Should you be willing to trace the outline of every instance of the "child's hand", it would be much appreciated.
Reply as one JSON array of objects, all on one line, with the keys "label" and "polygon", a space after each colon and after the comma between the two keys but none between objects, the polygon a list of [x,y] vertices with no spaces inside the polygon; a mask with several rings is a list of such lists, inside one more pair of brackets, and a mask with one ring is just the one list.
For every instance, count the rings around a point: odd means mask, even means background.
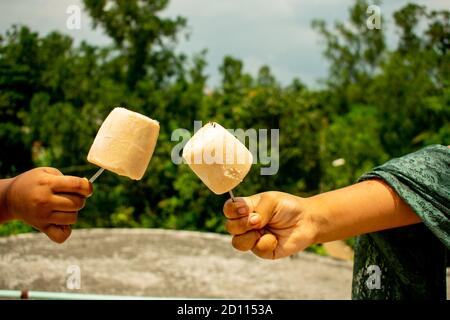
[{"label": "child's hand", "polygon": [[37,168],[26,172],[12,179],[6,193],[6,214],[10,220],[16,219],[23,221],[28,224],[43,232],[52,240],[58,243],[64,242],[71,234],[71,225],[76,223],[78,211],[84,207],[86,197],[92,194],[92,186],[87,179],[71,176],[65,176],[58,170],[54,168]]},{"label": "child's hand", "polygon": [[229,200],[224,204],[223,212],[228,219],[226,226],[229,233],[233,235],[232,245],[237,249],[243,251],[251,250],[260,257],[268,259],[276,259],[288,256],[305,249],[314,242],[315,229],[312,222],[306,213],[308,200],[285,193],[279,192],[266,192],[243,198],[236,198],[236,202]]}]

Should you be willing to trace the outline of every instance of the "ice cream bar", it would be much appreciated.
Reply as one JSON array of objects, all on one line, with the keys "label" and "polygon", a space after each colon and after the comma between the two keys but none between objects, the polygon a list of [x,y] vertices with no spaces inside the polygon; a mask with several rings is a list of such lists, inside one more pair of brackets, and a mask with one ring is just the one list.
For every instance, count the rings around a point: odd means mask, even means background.
[{"label": "ice cream bar", "polygon": [[250,170],[253,159],[252,155],[248,149],[238,139],[222,126],[216,123],[208,123],[195,133],[193,137],[188,141],[183,150],[183,158],[194,172],[205,184],[210,189],[217,194],[222,194],[232,190],[242,181]]},{"label": "ice cream bar", "polygon": [[120,175],[128,177],[135,180],[140,180],[143,176],[147,168],[155,148],[159,132],[160,127],[158,122],[138,113],[122,108],[114,108],[102,124],[91,147],[87,158],[89,162]]}]

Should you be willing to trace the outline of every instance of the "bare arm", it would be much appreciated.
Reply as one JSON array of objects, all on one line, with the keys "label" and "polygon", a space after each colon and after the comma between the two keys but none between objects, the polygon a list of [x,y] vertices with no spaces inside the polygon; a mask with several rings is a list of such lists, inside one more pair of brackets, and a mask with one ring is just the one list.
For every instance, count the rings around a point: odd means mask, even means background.
[{"label": "bare arm", "polygon": [[227,201],[224,206],[224,214],[228,219],[226,227],[233,236],[233,245],[236,249],[244,251],[251,250],[260,257],[271,259],[286,257],[304,249],[313,243],[321,243],[380,230],[399,227],[421,222],[420,218],[411,209],[387,184],[379,180],[369,180],[347,187],[308,198],[302,198],[280,192],[267,192],[244,198],[238,198],[236,202]]},{"label": "bare arm", "polygon": [[398,195],[391,187],[381,180],[369,180],[351,186],[340,189],[315,196],[311,198],[313,214],[312,218],[315,222],[316,231],[315,242],[320,243],[347,238],[351,236],[404,226],[421,222],[420,218],[414,212]]}]

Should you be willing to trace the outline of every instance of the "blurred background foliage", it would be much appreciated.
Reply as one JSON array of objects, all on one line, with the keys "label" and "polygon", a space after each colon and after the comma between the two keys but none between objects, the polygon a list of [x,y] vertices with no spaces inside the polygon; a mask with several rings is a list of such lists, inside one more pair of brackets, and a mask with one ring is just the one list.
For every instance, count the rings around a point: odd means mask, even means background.
[{"label": "blurred background foliage", "polygon": [[[161,121],[161,131],[156,150],[145,177],[138,182],[106,172],[95,182],[95,192],[80,215],[76,227],[135,227],[198,230],[224,232],[224,220],[220,210],[227,196],[217,196],[208,190],[186,165],[174,165],[170,157],[172,148],[181,141],[170,141],[173,129],[186,128],[192,132],[194,120],[216,121],[229,128],[280,129],[280,168],[278,174],[271,176],[260,176],[260,165],[254,165],[248,177],[234,192],[239,196],[270,190],[280,190],[302,196],[307,196],[352,184],[363,173],[391,158],[403,155],[433,143],[450,144],[450,11],[430,11],[423,6],[408,4],[392,15],[399,41],[392,47],[387,46],[383,30],[369,30],[366,26],[368,2],[359,0],[350,8],[348,21],[329,26],[319,20],[313,21],[312,26],[323,40],[324,54],[329,62],[329,73],[319,89],[310,89],[297,78],[288,86],[281,86],[266,65],[254,76],[244,73],[242,61],[235,57],[225,56],[220,67],[222,82],[214,88],[207,88],[205,50],[192,57],[176,53],[177,37],[186,25],[185,18],[164,18],[159,14],[168,4],[168,0],[119,1],[112,9],[105,10],[106,0],[84,0],[85,8],[98,28],[102,28],[113,41],[110,47],[97,47],[84,42],[75,47],[71,37],[55,32],[42,36],[24,26],[13,26],[0,37],[0,175],[5,179],[37,166],[54,166],[65,174],[89,177],[98,169],[86,161],[87,153],[101,123],[113,107],[123,106]],[[17,222],[0,226],[0,236],[29,231],[29,227]]]}]

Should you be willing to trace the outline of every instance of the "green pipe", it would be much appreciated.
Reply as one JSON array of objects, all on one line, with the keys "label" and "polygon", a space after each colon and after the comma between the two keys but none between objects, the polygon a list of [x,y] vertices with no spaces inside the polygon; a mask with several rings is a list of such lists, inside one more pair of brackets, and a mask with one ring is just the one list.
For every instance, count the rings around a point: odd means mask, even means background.
[{"label": "green pipe", "polygon": [[184,300],[187,298],[171,297],[150,297],[130,296],[108,295],[94,294],[76,293],[56,292],[34,291],[0,290],[0,298],[25,299],[34,299],[57,300]]}]

